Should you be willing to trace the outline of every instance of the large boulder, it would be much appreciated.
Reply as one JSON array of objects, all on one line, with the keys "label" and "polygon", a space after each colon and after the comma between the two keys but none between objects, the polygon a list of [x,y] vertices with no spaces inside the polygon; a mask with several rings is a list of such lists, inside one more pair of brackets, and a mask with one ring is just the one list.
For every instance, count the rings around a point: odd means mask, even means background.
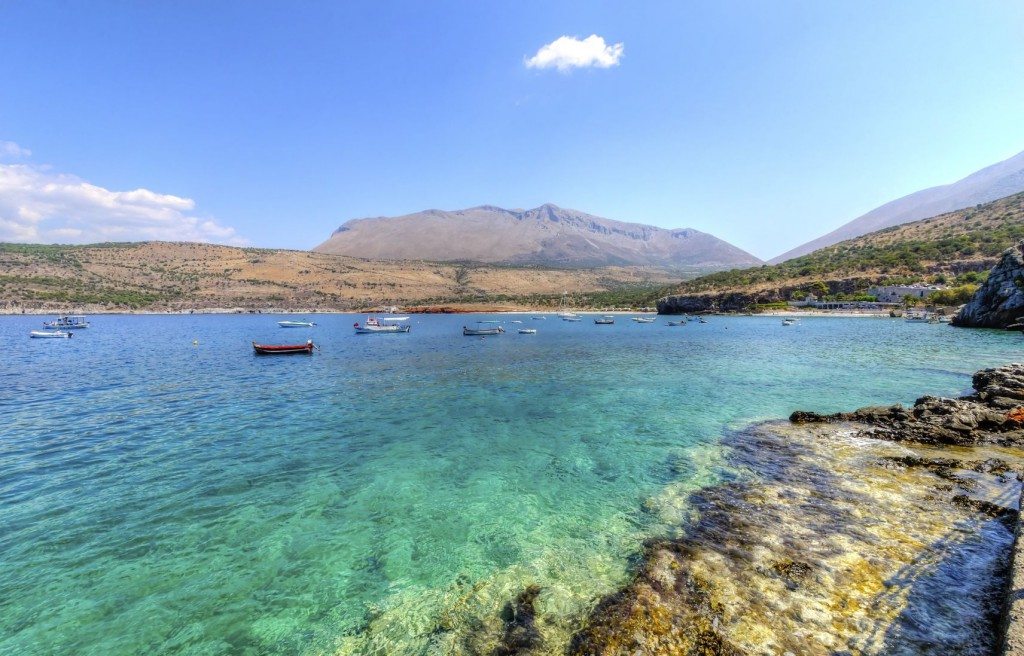
[{"label": "large boulder", "polygon": [[1005,251],[985,282],[977,291],[973,297],[952,320],[953,325],[968,327],[1004,328],[1024,320],[1024,240],[1015,246]]}]

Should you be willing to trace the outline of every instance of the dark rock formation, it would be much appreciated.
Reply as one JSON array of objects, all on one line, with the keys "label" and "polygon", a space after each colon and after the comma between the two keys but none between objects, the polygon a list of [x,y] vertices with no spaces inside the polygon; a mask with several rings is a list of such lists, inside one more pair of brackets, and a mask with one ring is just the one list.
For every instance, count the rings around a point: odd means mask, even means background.
[{"label": "dark rock formation", "polygon": [[1024,317],[1024,240],[1015,246],[1005,251],[985,282],[977,291],[973,297],[952,320],[953,325],[967,327],[1005,328],[1021,322]]},{"label": "dark rock formation", "polygon": [[505,607],[504,615],[505,626],[500,645],[493,651],[493,656],[514,656],[527,653],[540,645],[542,641],[542,637],[536,625],[535,601],[541,590],[538,585],[530,585],[511,602]]},{"label": "dark rock formation", "polygon": [[911,441],[931,444],[970,445],[987,443],[1014,446],[1024,446],[1024,364],[1013,364],[1002,367],[980,371],[973,376],[974,394],[956,399],[926,396],[917,400],[911,409],[898,406],[862,408],[856,411],[825,415],[797,410],[789,417],[792,423],[853,422],[868,425],[863,432],[865,436],[898,441]]}]

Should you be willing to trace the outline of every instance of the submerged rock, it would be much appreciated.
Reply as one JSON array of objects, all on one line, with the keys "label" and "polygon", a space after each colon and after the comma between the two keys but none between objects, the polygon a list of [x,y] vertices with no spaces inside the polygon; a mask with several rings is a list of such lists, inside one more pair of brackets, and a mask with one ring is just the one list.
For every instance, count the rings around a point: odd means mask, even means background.
[{"label": "submerged rock", "polygon": [[1021,443],[1018,406],[1008,410],[999,404],[1024,389],[1024,364],[978,372],[973,395],[958,399],[923,397],[912,407],[876,407],[829,415],[797,411],[788,423],[767,423],[727,437],[732,469],[746,474],[690,496],[693,511],[672,537],[649,542],[630,584],[602,600],[570,642],[570,656],[632,656],[771,655],[832,656],[836,654],[924,656],[988,656],[994,653],[1018,511],[1015,502],[1020,493],[1021,454],[1000,445]]},{"label": "submerged rock", "polygon": [[952,320],[952,325],[969,327],[1006,328],[1024,319],[1024,240],[1004,252],[996,265],[991,271],[987,280],[976,292],[973,297]]},{"label": "submerged rock", "polygon": [[528,653],[540,645],[542,641],[542,637],[536,625],[535,601],[541,590],[538,585],[530,585],[511,602],[505,607],[504,616],[505,625],[500,645],[493,651],[493,656],[515,656]]}]

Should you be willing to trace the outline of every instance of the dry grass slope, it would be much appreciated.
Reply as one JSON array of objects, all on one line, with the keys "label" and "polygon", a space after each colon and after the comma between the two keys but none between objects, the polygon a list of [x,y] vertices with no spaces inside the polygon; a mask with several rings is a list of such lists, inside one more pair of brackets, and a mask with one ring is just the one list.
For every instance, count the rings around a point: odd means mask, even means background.
[{"label": "dry grass slope", "polygon": [[648,296],[678,278],[657,268],[625,267],[565,270],[530,267],[476,266],[447,263],[377,261],[305,251],[242,248],[190,243],[145,242],[66,246],[0,244],[0,311],[47,310],[117,311],[122,310],[173,311],[240,308],[249,309],[353,310],[381,305],[444,305],[452,307],[484,303],[543,303],[565,291],[604,294],[645,289]]}]

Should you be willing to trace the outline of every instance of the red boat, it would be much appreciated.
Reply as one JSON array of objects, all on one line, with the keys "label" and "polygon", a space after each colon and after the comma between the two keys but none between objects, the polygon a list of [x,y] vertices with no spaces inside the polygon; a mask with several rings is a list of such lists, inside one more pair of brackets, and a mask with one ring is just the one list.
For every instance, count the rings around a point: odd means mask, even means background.
[{"label": "red boat", "polygon": [[307,354],[312,354],[315,346],[312,340],[308,340],[305,344],[283,345],[271,345],[259,344],[254,341],[252,344],[256,354],[261,355]]}]

